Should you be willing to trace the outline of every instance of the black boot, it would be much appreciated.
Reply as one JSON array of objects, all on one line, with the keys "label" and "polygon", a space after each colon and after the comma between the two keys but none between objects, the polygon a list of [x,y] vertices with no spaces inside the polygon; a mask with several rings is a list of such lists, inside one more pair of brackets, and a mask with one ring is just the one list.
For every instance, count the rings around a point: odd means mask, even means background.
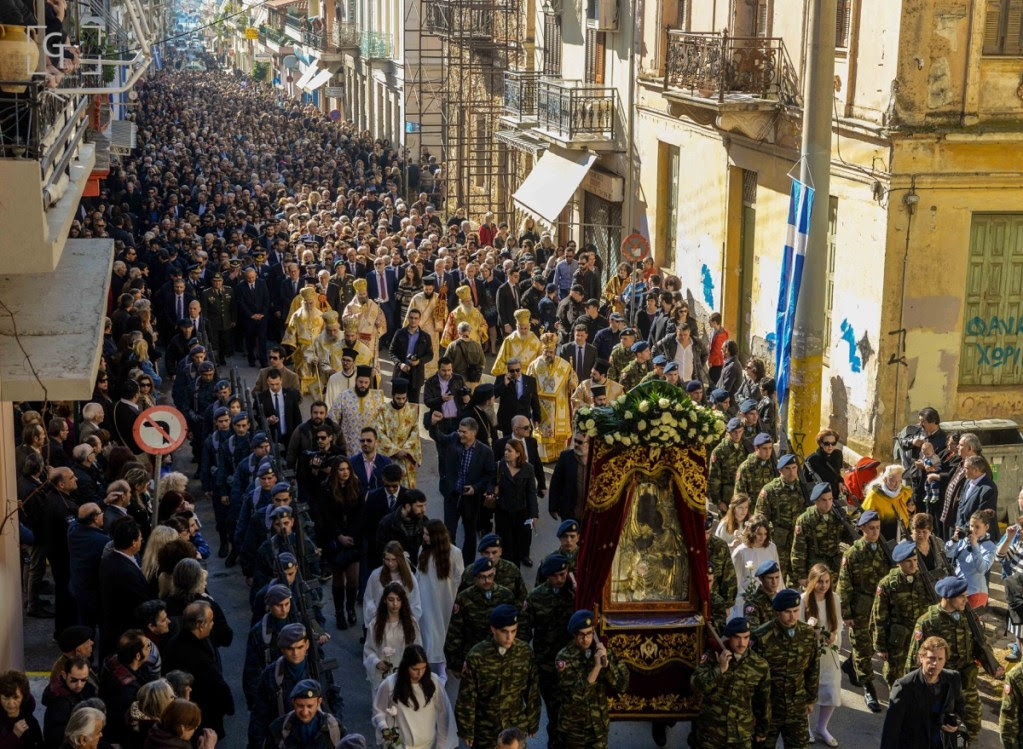
[{"label": "black boot", "polygon": [[[237,563],[238,555],[238,551],[233,542],[230,543],[230,550],[225,560],[225,567],[229,568],[233,567]],[[234,539],[234,529],[233,524],[229,524],[227,532],[228,539]]]},{"label": "black boot", "polygon": [[851,685],[857,688],[862,685],[860,680],[856,674],[854,666],[851,658],[847,658],[841,665],[841,669],[848,677]]},{"label": "black boot", "polygon": [[873,684],[868,682],[864,687],[864,698],[867,708],[873,713],[877,713],[881,712],[882,708],[876,696]]},{"label": "black boot", "polygon": [[223,559],[229,555],[230,551],[230,544],[226,531],[220,531],[220,544],[218,552],[218,557]]},{"label": "black boot", "polygon": [[332,586],[331,590],[334,603],[334,607],[336,620],[336,626],[338,630],[346,630],[348,627],[345,616],[345,594],[346,590],[344,586]]},{"label": "black boot", "polygon": [[347,598],[346,607],[348,624],[352,626],[356,625],[357,621],[356,610],[356,598],[358,590],[357,586],[346,586]]}]

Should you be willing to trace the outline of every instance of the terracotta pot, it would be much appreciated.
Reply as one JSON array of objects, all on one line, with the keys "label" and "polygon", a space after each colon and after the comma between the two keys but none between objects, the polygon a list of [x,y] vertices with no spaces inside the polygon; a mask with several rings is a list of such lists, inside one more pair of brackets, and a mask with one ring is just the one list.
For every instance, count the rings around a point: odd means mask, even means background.
[{"label": "terracotta pot", "polygon": [[[0,80],[30,82],[36,70],[39,57],[39,48],[29,35],[28,27],[13,25],[0,25]],[[23,93],[27,87],[23,85],[3,85],[0,89],[8,93]]]}]

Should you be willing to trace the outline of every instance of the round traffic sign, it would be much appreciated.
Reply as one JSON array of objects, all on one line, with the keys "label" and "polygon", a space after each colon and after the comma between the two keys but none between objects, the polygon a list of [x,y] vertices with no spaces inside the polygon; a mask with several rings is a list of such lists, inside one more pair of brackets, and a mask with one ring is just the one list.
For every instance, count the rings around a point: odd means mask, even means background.
[{"label": "round traffic sign", "polygon": [[154,455],[162,455],[172,453],[182,445],[187,435],[187,424],[184,416],[175,408],[161,405],[147,409],[139,414],[133,426],[133,437],[143,452]]},{"label": "round traffic sign", "polygon": [[649,241],[641,234],[635,233],[629,235],[622,241],[621,248],[621,252],[622,256],[634,262],[644,260],[650,253],[650,248]]}]

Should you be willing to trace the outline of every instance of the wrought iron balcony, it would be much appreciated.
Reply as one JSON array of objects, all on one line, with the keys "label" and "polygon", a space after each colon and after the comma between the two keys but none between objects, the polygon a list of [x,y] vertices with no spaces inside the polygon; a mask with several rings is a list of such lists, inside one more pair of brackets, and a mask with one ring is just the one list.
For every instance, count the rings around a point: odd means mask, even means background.
[{"label": "wrought iron balcony", "polygon": [[722,102],[729,98],[778,101],[791,101],[797,90],[782,38],[729,37],[727,33],[697,33],[669,29],[663,88],[687,90],[693,95]]},{"label": "wrought iron balcony", "polygon": [[356,23],[352,22],[347,22],[335,21],[331,31],[331,39],[334,49],[352,49],[360,47],[361,38],[360,31]]},{"label": "wrought iron balcony", "polygon": [[495,3],[491,0],[430,0],[424,4],[425,21],[424,26],[427,32],[442,36],[455,38],[466,43],[490,41],[495,33]]},{"label": "wrought iron balcony", "polygon": [[359,46],[362,57],[369,59],[386,59],[390,58],[392,51],[392,34],[384,32],[368,32],[364,31],[361,35]]},{"label": "wrought iron balcony", "polygon": [[541,76],[540,71],[521,71],[509,70],[504,72],[504,114],[506,118],[520,123],[527,122],[535,122],[537,118],[537,85]]},{"label": "wrought iron balcony", "polygon": [[536,86],[537,131],[565,142],[598,141],[614,140],[617,109],[615,89],[571,80],[539,79]]}]

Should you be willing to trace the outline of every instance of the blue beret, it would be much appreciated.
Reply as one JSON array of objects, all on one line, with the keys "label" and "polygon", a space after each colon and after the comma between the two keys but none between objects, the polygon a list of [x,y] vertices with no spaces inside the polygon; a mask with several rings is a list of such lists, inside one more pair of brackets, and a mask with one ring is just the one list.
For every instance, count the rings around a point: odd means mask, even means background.
[{"label": "blue beret", "polygon": [[583,609],[575,612],[570,618],[567,627],[569,633],[574,634],[580,630],[589,627],[593,627],[595,622],[594,611]]},{"label": "blue beret", "polygon": [[547,556],[542,562],[540,566],[540,573],[541,577],[545,578],[562,571],[567,570],[568,564],[567,558],[562,554],[556,552]]},{"label": "blue beret", "polygon": [[243,420],[247,420],[249,415],[244,411],[240,411],[232,417],[232,424],[238,423]]},{"label": "blue beret", "polygon": [[780,470],[791,464],[796,463],[797,459],[795,455],[790,453],[780,457],[776,464],[777,469]]},{"label": "blue beret", "polygon": [[500,604],[491,611],[488,621],[490,626],[499,629],[511,626],[517,624],[518,614],[518,610],[514,605],[508,604]]},{"label": "blue beret", "polygon": [[284,492],[290,492],[291,488],[290,484],[286,482],[278,482],[273,486],[271,490],[271,494],[274,495]]},{"label": "blue beret", "polygon": [[231,386],[229,380],[225,379],[221,379],[216,382],[216,389],[221,389],[226,387],[230,388]]},{"label": "blue beret", "polygon": [[784,589],[775,594],[772,600],[772,607],[774,611],[783,611],[794,608],[799,607],[800,595],[798,591],[791,589]]},{"label": "blue beret", "polygon": [[264,599],[265,605],[277,605],[292,597],[292,592],[286,585],[276,584],[268,587]]},{"label": "blue beret", "polygon": [[280,506],[273,509],[270,515],[272,519],[276,519],[284,517],[293,517],[293,509],[289,506]]},{"label": "blue beret", "polygon": [[815,484],[810,493],[810,500],[815,501],[821,497],[824,493],[832,493],[832,488],[830,484],[826,482],[820,482]]},{"label": "blue beret", "polygon": [[200,353],[206,353],[206,348],[200,345],[197,345],[192,347],[189,351],[189,355],[196,355]]},{"label": "blue beret", "polygon": [[631,350],[634,353],[639,353],[643,351],[648,350],[650,347],[648,342],[641,340],[636,342],[632,345]]},{"label": "blue beret", "polygon": [[743,413],[747,413],[756,409],[757,404],[756,401],[751,398],[746,398],[748,399],[743,400],[739,406],[739,412]]},{"label": "blue beret", "polygon": [[867,510],[862,513],[857,521],[857,526],[861,527],[870,522],[880,519],[878,513],[872,510]]},{"label": "blue beret", "polygon": [[289,552],[282,552],[278,554],[278,559],[282,567],[287,569],[297,565],[297,559],[293,553]]},{"label": "blue beret", "polygon": [[754,447],[758,447],[762,446],[766,444],[771,444],[773,441],[770,435],[766,433],[762,432],[754,436],[753,443]]},{"label": "blue beret", "polygon": [[289,697],[290,700],[305,698],[319,698],[323,696],[319,682],[313,679],[303,679],[298,682],[291,691]]},{"label": "blue beret", "polygon": [[744,428],[744,424],[743,420],[738,417],[732,417],[726,424],[726,431],[732,431]]},{"label": "blue beret", "polygon": [[487,549],[494,547],[502,547],[502,542],[500,536],[495,533],[488,533],[481,538],[477,548],[477,551],[481,553]]},{"label": "blue beret", "polygon": [[941,579],[934,585],[936,593],[946,599],[954,598],[967,592],[967,583],[964,579],[953,576],[949,576]]},{"label": "blue beret", "polygon": [[720,403],[727,399],[731,397],[729,392],[722,388],[715,388],[711,393],[711,397],[714,402]]},{"label": "blue beret", "polygon": [[892,558],[896,563],[908,560],[910,558],[915,554],[916,547],[913,541],[906,540],[897,544],[892,551]]},{"label": "blue beret", "polygon": [[471,575],[474,577],[484,572],[494,569],[494,565],[491,559],[484,557],[476,560],[471,567]]},{"label": "blue beret", "polygon": [[667,373],[679,370],[678,369],[677,363],[673,361],[667,363],[664,367],[664,372]]},{"label": "blue beret", "polygon": [[741,617],[734,617],[727,622],[721,634],[722,637],[730,637],[734,635],[750,632],[750,628],[747,618]]},{"label": "blue beret", "polygon": [[559,526],[557,530],[556,537],[560,538],[564,535],[571,532],[579,533],[579,528],[578,521],[571,519],[565,519]]},{"label": "blue beret", "polygon": [[271,463],[261,463],[256,474],[261,477],[274,472],[273,467]]},{"label": "blue beret", "polygon": [[555,284],[551,283],[550,283],[545,286],[546,293],[547,292],[553,292],[558,290],[558,288]]},{"label": "blue beret", "polygon": [[306,627],[300,623],[290,623],[282,628],[277,637],[277,644],[278,648],[289,647],[302,640],[307,638]]},{"label": "blue beret", "polygon": [[755,570],[754,575],[758,577],[780,571],[778,562],[774,560],[765,560]]},{"label": "blue beret", "polygon": [[251,443],[250,443],[253,448],[258,446],[264,443],[269,443],[269,440],[265,432],[256,432],[252,439]]},{"label": "blue beret", "polygon": [[228,409],[223,406],[219,406],[214,409],[213,415],[216,420],[223,416],[228,415]]},{"label": "blue beret", "polygon": [[703,389],[703,385],[702,381],[698,380],[692,380],[687,383],[685,387],[686,393],[691,393]]},{"label": "blue beret", "polygon": [[668,362],[667,358],[663,355],[657,355],[652,360],[653,364],[659,366],[665,366]]},{"label": "blue beret", "polygon": [[210,372],[215,371],[215,365],[211,361],[205,361],[200,364],[198,369],[200,373],[205,372]]}]

